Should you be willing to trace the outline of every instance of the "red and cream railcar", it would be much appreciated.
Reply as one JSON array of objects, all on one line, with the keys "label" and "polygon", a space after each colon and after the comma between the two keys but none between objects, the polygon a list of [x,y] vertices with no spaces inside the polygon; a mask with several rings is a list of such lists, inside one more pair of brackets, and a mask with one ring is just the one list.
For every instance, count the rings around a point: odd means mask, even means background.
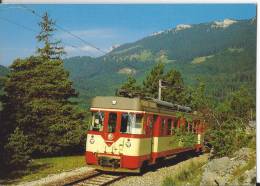
[{"label": "red and cream railcar", "polygon": [[86,151],[85,156],[87,164],[101,170],[116,171],[139,172],[141,167],[155,163],[159,160],[183,152],[193,150],[198,151],[202,149],[205,124],[199,117],[186,113],[182,113],[175,110],[168,105],[161,104],[155,100],[145,100],[137,98],[113,97],[95,97],[92,102],[91,110],[92,114],[92,118],[91,129],[87,132]]}]

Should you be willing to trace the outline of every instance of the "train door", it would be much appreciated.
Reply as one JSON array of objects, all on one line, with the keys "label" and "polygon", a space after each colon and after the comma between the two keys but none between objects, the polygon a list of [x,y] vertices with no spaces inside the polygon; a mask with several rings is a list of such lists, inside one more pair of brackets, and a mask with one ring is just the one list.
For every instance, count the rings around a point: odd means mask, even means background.
[{"label": "train door", "polygon": [[147,138],[148,136],[150,140],[150,160],[152,160],[153,144],[153,135],[154,121],[154,117],[151,113],[150,115],[147,115],[146,131]]}]

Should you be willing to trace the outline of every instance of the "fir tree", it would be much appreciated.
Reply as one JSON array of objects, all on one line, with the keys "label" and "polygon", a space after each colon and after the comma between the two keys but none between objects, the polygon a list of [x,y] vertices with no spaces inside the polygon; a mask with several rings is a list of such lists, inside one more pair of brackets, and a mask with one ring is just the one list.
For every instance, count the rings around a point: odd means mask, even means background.
[{"label": "fir tree", "polygon": [[[23,134],[23,131],[22,131],[17,127],[8,139],[8,142],[4,149],[6,149],[4,158],[5,162],[5,165],[11,170],[19,170],[23,169],[28,165],[29,161],[31,158],[30,153],[31,155],[31,150],[29,147],[28,137]],[[2,173],[2,175],[4,174],[6,173]]]},{"label": "fir tree", "polygon": [[180,72],[177,71],[173,69],[172,69],[166,73],[163,78],[166,83],[166,88],[162,90],[162,97],[164,101],[174,102],[176,103],[183,104],[183,98],[181,97],[185,96],[181,93],[183,93],[184,85],[183,80],[181,76]]},{"label": "fir tree", "polygon": [[6,81],[4,89],[6,93],[3,100],[4,114],[3,118],[5,122],[2,125],[5,131],[3,132],[5,141],[8,137],[17,127],[27,136],[30,148],[33,156],[73,153],[83,149],[84,129],[83,122],[84,116],[82,112],[78,112],[74,104],[69,99],[78,95],[72,85],[72,83],[69,79],[69,73],[63,69],[63,61],[55,58],[62,53],[60,53],[50,46],[48,37],[49,37],[54,28],[46,13],[40,25],[44,25],[40,34],[45,33],[41,39],[45,40],[45,45],[39,56],[35,57],[34,56],[24,59],[17,59],[10,67],[10,73]]},{"label": "fir tree", "polygon": [[49,17],[47,13],[47,12],[43,15],[42,20],[39,24],[39,25],[41,28],[41,30],[39,34],[36,38],[37,38],[38,42],[43,42],[44,44],[43,48],[38,48],[37,53],[38,51],[39,55],[45,59],[61,59],[61,57],[64,53],[65,55],[64,49],[61,45],[60,47],[61,41],[52,41],[53,32],[56,30],[54,26],[55,26],[55,22],[51,19]]},{"label": "fir tree", "polygon": [[76,92],[72,87],[72,83],[68,80],[69,75],[63,68],[63,63],[59,60],[45,60],[39,57],[31,57],[24,60],[16,60],[14,64],[11,67],[11,73],[6,83],[5,90],[7,94],[6,99],[7,101],[4,108],[10,113],[8,121],[9,121],[9,127],[14,128],[17,126],[28,136],[33,155],[48,154],[56,154],[64,151],[68,151],[72,150],[73,146],[78,147],[82,139],[84,133],[83,128],[83,121],[84,117],[82,113],[77,113],[73,103],[69,102],[69,98],[77,96]]},{"label": "fir tree", "polygon": [[148,97],[157,98],[158,96],[158,94],[159,80],[163,78],[164,68],[164,64],[162,63],[157,63],[146,77],[146,78],[143,82],[143,90],[144,94]]},{"label": "fir tree", "polygon": [[129,94],[130,98],[131,96],[143,94],[141,92],[141,87],[138,85],[137,84],[136,79],[132,76],[128,76],[127,81],[121,86],[119,90],[126,92],[128,96]]}]

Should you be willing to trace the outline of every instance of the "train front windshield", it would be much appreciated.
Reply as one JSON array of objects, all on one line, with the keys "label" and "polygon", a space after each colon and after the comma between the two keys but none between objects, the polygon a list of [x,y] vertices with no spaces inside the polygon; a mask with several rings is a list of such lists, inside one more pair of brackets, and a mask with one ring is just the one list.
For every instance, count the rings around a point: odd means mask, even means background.
[{"label": "train front windshield", "polygon": [[96,131],[103,131],[104,125],[104,112],[93,112],[92,115],[92,121],[91,130]]}]

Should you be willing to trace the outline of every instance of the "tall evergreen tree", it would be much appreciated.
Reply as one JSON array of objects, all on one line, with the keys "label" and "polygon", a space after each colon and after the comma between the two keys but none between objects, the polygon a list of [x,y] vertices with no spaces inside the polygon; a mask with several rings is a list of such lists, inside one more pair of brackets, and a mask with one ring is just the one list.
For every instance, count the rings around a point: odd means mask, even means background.
[{"label": "tall evergreen tree", "polygon": [[84,129],[83,122],[84,116],[82,112],[78,112],[76,108],[69,98],[78,96],[71,84],[73,83],[69,80],[69,73],[64,70],[63,65],[63,61],[57,58],[61,53],[56,48],[52,48],[47,37],[51,36],[54,30],[53,25],[46,13],[40,25],[45,25],[42,29],[41,34],[45,32],[44,38],[45,44],[42,51],[40,49],[40,56],[25,58],[27,59],[17,59],[10,67],[11,71],[5,84],[5,88],[6,95],[4,99],[4,114],[5,138],[8,139],[10,135],[15,128],[19,127],[28,140],[33,156],[37,156],[59,154],[69,153],[83,149],[82,143],[84,136]]},{"label": "tall evergreen tree", "polygon": [[159,79],[163,79],[164,68],[164,64],[162,63],[157,63],[146,77],[146,78],[143,82],[143,90],[144,94],[148,97],[157,98],[158,96]]},{"label": "tall evergreen tree", "polygon": [[8,109],[11,114],[9,119],[10,123],[16,124],[12,128],[18,127],[27,135],[30,140],[30,145],[33,149],[33,154],[48,154],[57,153],[63,149],[64,151],[74,145],[79,145],[82,138],[83,115],[76,112],[75,108],[68,98],[78,96],[72,87],[72,83],[68,78],[69,74],[65,71],[64,72],[62,61],[58,60],[45,60],[39,57],[31,57],[24,60],[16,60],[11,67],[11,73],[9,78],[6,83],[5,90],[6,91],[8,100],[5,109]]},{"label": "tall evergreen tree", "polygon": [[40,34],[36,37],[39,42],[43,42],[44,44],[45,45],[41,48],[38,48],[37,53],[38,51],[39,55],[45,59],[61,59],[61,57],[64,53],[65,55],[64,49],[61,45],[60,47],[61,41],[55,41],[57,40],[52,41],[53,32],[56,30],[54,26],[55,26],[55,22],[51,19],[50,20],[49,16],[47,12],[42,16],[42,20],[39,24],[39,25],[41,28]]},{"label": "tall evergreen tree", "polygon": [[136,79],[132,76],[128,76],[127,81],[122,85],[121,86],[119,90],[122,91],[126,92],[126,94],[130,96],[139,95],[141,94],[141,87],[138,85],[137,84]]},{"label": "tall evergreen tree", "polygon": [[163,78],[166,83],[166,88],[162,90],[162,97],[164,101],[174,102],[177,103],[182,104],[183,102],[183,98],[181,97],[185,96],[181,93],[183,93],[184,85],[183,80],[181,76],[180,72],[177,71],[173,69],[172,69],[166,73]]}]

